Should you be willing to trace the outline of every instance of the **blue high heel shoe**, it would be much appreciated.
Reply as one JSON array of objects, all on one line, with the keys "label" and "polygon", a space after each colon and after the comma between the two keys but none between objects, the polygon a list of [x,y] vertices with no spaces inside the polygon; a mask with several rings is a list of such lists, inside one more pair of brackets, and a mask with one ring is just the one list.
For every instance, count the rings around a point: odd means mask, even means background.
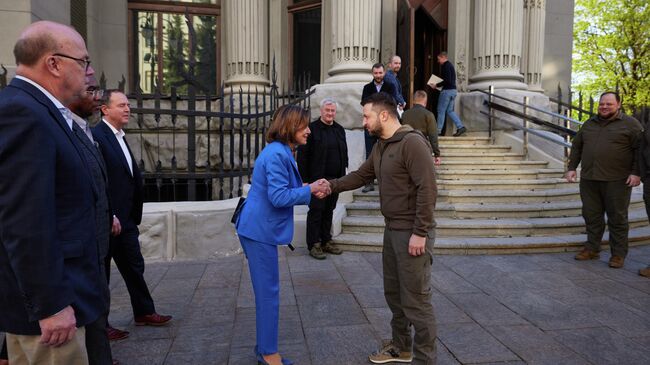
[{"label": "blue high heel shoe", "polygon": [[[257,359],[257,364],[260,365],[270,365],[266,361],[263,356],[258,350],[257,346],[256,345],[254,349]],[[281,361],[283,365],[294,365],[294,363],[290,360],[285,358],[281,358]]]}]

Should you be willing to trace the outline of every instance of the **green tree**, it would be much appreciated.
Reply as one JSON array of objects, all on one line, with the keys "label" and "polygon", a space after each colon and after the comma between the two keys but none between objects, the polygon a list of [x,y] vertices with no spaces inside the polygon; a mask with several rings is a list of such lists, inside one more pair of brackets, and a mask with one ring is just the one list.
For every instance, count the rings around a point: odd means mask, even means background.
[{"label": "green tree", "polygon": [[186,64],[189,44],[188,43],[184,16],[179,14],[172,14],[167,20],[165,26],[165,33],[166,43],[163,49],[163,69],[164,81],[162,87],[162,93],[169,93],[172,86],[177,86],[177,93],[182,94],[187,93],[187,85],[183,83],[184,79],[183,75],[187,73]]},{"label": "green tree", "polygon": [[589,95],[595,95],[606,90],[618,89],[622,96],[624,109],[629,110],[650,105],[650,3],[646,0],[576,0],[574,32],[574,53],[573,62],[574,82],[573,89]]}]

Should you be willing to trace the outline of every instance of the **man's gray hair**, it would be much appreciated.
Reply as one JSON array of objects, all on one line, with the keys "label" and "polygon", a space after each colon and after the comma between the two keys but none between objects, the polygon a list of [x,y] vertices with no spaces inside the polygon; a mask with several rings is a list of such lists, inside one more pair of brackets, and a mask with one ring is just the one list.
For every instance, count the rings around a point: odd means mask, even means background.
[{"label": "man's gray hair", "polygon": [[320,103],[320,108],[322,108],[327,105],[334,104],[338,109],[338,104],[336,100],[335,99],[330,97],[325,97]]}]

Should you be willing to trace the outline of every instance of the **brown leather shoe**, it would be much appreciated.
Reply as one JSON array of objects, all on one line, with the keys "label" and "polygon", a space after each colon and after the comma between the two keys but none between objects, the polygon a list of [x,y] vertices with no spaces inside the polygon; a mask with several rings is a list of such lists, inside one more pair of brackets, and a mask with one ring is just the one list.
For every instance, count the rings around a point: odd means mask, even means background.
[{"label": "brown leather shoe", "polygon": [[583,261],[586,260],[593,260],[601,258],[599,252],[593,251],[585,248],[575,256],[575,260]]},{"label": "brown leather shoe", "polygon": [[172,320],[172,316],[166,315],[161,315],[157,313],[153,313],[153,314],[142,316],[135,317],[134,321],[136,326],[142,326],[146,325],[153,326],[163,326],[167,324]]},{"label": "brown leather shoe", "polygon": [[112,365],[120,365],[120,362],[117,360],[112,360]]},{"label": "brown leather shoe", "polygon": [[322,248],[322,251],[328,253],[336,255],[338,255],[342,254],[342,250],[331,242],[332,241],[327,241]]},{"label": "brown leather shoe", "polygon": [[113,326],[108,325],[106,329],[109,340],[110,341],[115,341],[124,339],[128,337],[129,337],[130,333],[127,331],[117,329],[112,327]]},{"label": "brown leather shoe", "polygon": [[609,261],[609,267],[612,268],[622,268],[624,265],[624,258],[619,256],[611,256],[610,260]]},{"label": "brown leather shoe", "polygon": [[644,269],[640,269],[639,271],[639,275],[646,277],[650,277],[650,266],[649,266]]}]

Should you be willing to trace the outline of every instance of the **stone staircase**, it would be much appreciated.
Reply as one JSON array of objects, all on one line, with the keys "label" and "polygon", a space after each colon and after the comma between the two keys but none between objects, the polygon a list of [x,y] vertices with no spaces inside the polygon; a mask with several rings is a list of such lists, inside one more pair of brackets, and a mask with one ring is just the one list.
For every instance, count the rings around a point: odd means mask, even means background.
[{"label": "stone staircase", "polygon": [[[578,183],[567,183],[563,178],[563,169],[548,168],[548,162],[526,160],[523,155],[511,151],[509,146],[491,144],[489,137],[477,136],[461,137],[439,137],[443,164],[437,168],[438,196],[435,213],[437,225],[436,253],[453,254],[495,254],[537,252],[558,252],[579,250],[586,239],[584,223],[582,217]],[[381,251],[384,220],[379,209],[379,194],[377,190],[368,193],[354,192],[354,201],[346,205],[347,217],[342,219],[342,233],[333,240],[345,250],[366,251]],[[630,245],[650,243],[650,231],[640,188],[634,188],[632,195],[629,217],[630,225]]]}]

